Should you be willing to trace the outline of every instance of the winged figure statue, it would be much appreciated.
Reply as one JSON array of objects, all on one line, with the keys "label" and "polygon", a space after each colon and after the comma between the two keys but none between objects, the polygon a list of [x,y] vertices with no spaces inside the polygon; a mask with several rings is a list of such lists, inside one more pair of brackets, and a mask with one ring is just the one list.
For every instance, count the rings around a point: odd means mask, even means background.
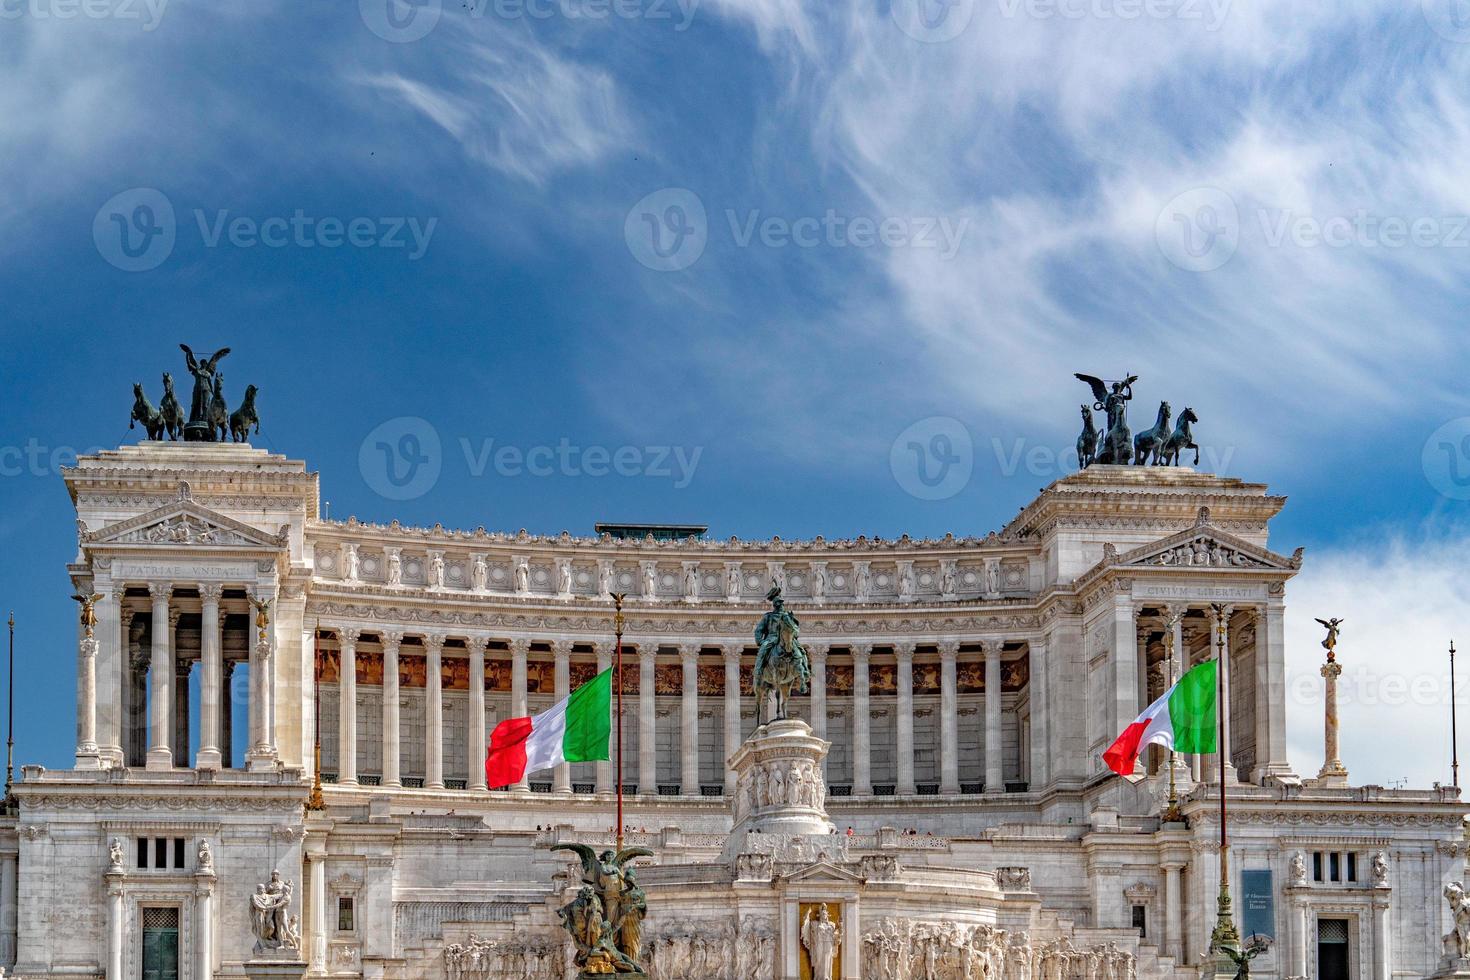
[{"label": "winged figure statue", "polygon": [[615,973],[636,977],[647,976],[638,961],[641,948],[641,925],[646,912],[646,900],[629,862],[638,857],[654,857],[654,852],[644,847],[626,847],[619,851],[605,850],[599,854],[586,844],[564,843],[551,846],[551,850],[571,851],[579,857],[582,867],[582,882],[576,897],[559,911],[564,926],[572,936],[576,949],[575,963],[583,975]]},{"label": "winged figure statue", "polygon": [[187,344],[180,343],[180,347],[186,355],[186,365],[194,381],[188,420],[188,424],[205,425],[209,423],[209,416],[213,400],[214,380],[219,361],[229,354],[231,349],[227,347],[221,348],[207,358],[203,359],[198,358]]}]

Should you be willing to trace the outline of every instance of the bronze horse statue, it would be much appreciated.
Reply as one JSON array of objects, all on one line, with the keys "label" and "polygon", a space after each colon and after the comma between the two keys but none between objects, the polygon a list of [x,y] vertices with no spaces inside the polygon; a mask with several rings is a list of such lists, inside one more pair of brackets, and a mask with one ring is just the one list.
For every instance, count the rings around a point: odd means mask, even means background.
[{"label": "bronze horse statue", "polygon": [[1077,440],[1076,447],[1079,470],[1087,467],[1095,461],[1098,438],[1098,433],[1095,427],[1092,411],[1085,404],[1080,407],[1084,425],[1082,431]]},{"label": "bronze horse statue", "polygon": [[158,440],[164,435],[164,421],[160,412],[151,405],[143,391],[141,384],[134,383],[135,400],[130,419],[129,428],[135,428],[136,422],[143,422],[148,440]]},{"label": "bronze horse statue", "polygon": [[[757,712],[757,728],[768,720],[783,720],[792,691],[806,692],[810,674],[809,660],[799,641],[799,619],[784,607],[780,586],[774,586],[766,595],[773,608],[762,617],[755,630],[755,638],[758,648],[754,677]],[[773,691],[776,697],[774,715],[769,719],[764,718],[766,699]]]},{"label": "bronze horse statue", "polygon": [[170,440],[177,440],[182,433],[186,419],[180,404],[177,399],[174,388],[173,379],[170,373],[164,372],[162,376],[164,393],[159,409],[165,429]]},{"label": "bronze horse statue", "polygon": [[216,373],[213,379],[213,386],[207,418],[211,433],[210,441],[227,441],[229,437],[229,426],[230,416],[222,390],[223,374]]},{"label": "bronze horse statue", "polygon": [[1198,445],[1193,441],[1191,424],[1199,420],[1191,408],[1186,407],[1179,417],[1176,428],[1165,443],[1160,456],[1160,465],[1178,465],[1182,450],[1191,448],[1195,450],[1194,466],[1198,466],[1200,457]]},{"label": "bronze horse statue", "polygon": [[247,386],[241,406],[229,416],[229,429],[232,440],[238,443],[247,442],[252,424],[257,434],[259,431],[259,421],[255,407],[255,397],[258,390],[256,386],[252,384]]},{"label": "bronze horse statue", "polygon": [[1134,438],[1134,462],[1138,465],[1148,465],[1152,459],[1153,465],[1161,465],[1163,449],[1170,435],[1171,405],[1164,400],[1160,405],[1155,426],[1140,433]]}]

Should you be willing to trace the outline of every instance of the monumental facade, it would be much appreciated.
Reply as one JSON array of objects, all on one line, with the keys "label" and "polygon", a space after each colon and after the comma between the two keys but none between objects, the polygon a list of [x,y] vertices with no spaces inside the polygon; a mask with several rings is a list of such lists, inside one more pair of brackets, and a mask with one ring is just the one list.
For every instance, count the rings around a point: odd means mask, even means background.
[{"label": "monumental facade", "polygon": [[[1222,742],[1231,819],[1230,880],[1241,931],[1272,940],[1253,970],[1265,977],[1421,977],[1436,971],[1453,920],[1442,893],[1466,875],[1465,807],[1454,790],[1355,786],[1345,771],[1297,772],[1287,756],[1284,609],[1303,555],[1272,550],[1268,525],[1286,502],[1262,486],[1179,467],[1093,465],[1046,488],[1000,531],[973,537],[783,541],[445,530],[324,519],[317,476],[301,462],[235,442],[149,442],[82,458],[64,477],[77,513],[77,551],[68,573],[96,624],[78,628],[77,745],[74,769],[22,768],[17,815],[0,824],[0,900],[19,911],[0,939],[0,961],[19,976],[159,980],[247,976],[262,959],[300,957],[309,976],[478,979],[569,976],[570,944],[556,913],[576,894],[580,871],[555,844],[613,847],[613,766],[570,764],[501,790],[484,786],[487,734],[500,719],[538,712],[613,662],[611,593],[627,593],[622,684],[626,844],[652,850],[636,870],[649,910],[637,939],[655,977],[1120,980],[1201,976],[1217,905],[1219,760],[1146,752],[1131,782],[1106,771],[1100,755],[1124,726],[1189,666],[1224,653],[1227,714]],[[800,617],[811,685],[790,700],[791,719],[755,731],[753,630],[773,581]]]}]

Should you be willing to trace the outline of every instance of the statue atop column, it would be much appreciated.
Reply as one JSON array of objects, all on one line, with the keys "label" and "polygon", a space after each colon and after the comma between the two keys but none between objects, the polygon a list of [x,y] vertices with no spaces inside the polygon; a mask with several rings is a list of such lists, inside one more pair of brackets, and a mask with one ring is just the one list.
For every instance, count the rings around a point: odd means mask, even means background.
[{"label": "statue atop column", "polygon": [[646,913],[646,896],[636,881],[629,862],[638,857],[653,857],[653,851],[642,847],[629,847],[616,852],[605,850],[599,855],[588,845],[569,843],[554,845],[551,850],[568,850],[578,855],[582,865],[582,882],[574,899],[558,911],[563,925],[571,935],[575,947],[574,962],[582,977],[619,974],[637,978],[648,976],[639,961],[642,953],[641,926]]},{"label": "statue atop column", "polygon": [[[801,693],[807,692],[810,675],[809,657],[799,642],[799,620],[785,605],[780,586],[774,584],[766,597],[773,607],[759,621],[754,634],[758,649],[754,670],[754,686],[757,708],[757,728],[767,720],[783,720],[786,716],[786,706],[793,689]],[[765,701],[772,690],[777,694],[774,719],[764,719]]]}]

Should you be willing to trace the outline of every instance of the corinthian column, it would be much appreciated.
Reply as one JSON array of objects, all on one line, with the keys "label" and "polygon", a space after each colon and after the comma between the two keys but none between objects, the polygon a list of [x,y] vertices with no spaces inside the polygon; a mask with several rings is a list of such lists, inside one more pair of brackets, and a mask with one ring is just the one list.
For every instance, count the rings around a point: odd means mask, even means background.
[{"label": "corinthian column", "polygon": [[[827,736],[827,721],[826,670],[829,644],[822,642],[814,642],[805,644],[810,660],[810,724],[814,735],[825,740]],[[826,756],[821,764],[824,775],[826,771]]]},{"label": "corinthian column", "polygon": [[913,691],[912,664],[915,645],[912,641],[902,641],[894,645],[897,668],[897,727],[896,731],[897,777],[896,794],[901,795],[912,795],[916,793],[914,772]]},{"label": "corinthian column", "polygon": [[[509,645],[512,659],[512,679],[510,717],[516,718],[528,716],[527,685],[527,666],[530,643],[528,638],[521,637],[511,640]],[[512,788],[513,792],[523,794],[529,792],[529,773],[523,773],[522,777]]]},{"label": "corinthian column", "polygon": [[[1231,704],[1232,665],[1230,627],[1233,606],[1216,604],[1212,606],[1216,635],[1219,683],[1219,719],[1218,748],[1223,757],[1226,783],[1237,782],[1231,747],[1233,732]],[[1210,781],[1219,780],[1219,765],[1212,769]]]},{"label": "corinthian column", "polygon": [[222,648],[220,630],[219,605],[224,589],[220,584],[200,583],[199,590],[202,605],[201,620],[201,659],[202,663],[200,723],[200,744],[196,757],[196,766],[200,769],[219,770],[222,764],[220,732],[222,687]]},{"label": "corinthian column", "polygon": [[148,586],[152,602],[150,684],[149,701],[150,741],[145,768],[152,770],[172,769],[172,753],[169,743],[169,712],[173,669],[170,639],[169,606],[172,590],[171,583],[154,582]]},{"label": "corinthian column", "polygon": [[657,795],[656,753],[655,684],[656,645],[651,642],[639,645],[639,713],[638,792],[642,795]]},{"label": "corinthian column", "polygon": [[339,682],[339,713],[338,782],[344,785],[355,787],[358,783],[357,773],[356,676],[356,645],[361,635],[361,630],[348,628],[339,631],[340,655]]},{"label": "corinthian column", "polygon": [[444,789],[443,760],[442,648],[446,638],[444,634],[435,633],[425,637],[426,661],[425,761],[425,786],[431,789]]},{"label": "corinthian column", "polygon": [[866,642],[852,645],[851,652],[854,667],[852,731],[853,735],[852,794],[856,796],[872,795],[870,735],[871,720],[869,666],[873,643]]},{"label": "corinthian column", "polygon": [[742,724],[741,711],[740,666],[744,647],[742,643],[725,643],[722,647],[724,662],[724,746],[725,796],[734,797],[737,783],[735,771],[728,765],[728,761],[740,745]]},{"label": "corinthian column", "polygon": [[382,785],[389,787],[398,787],[402,785],[400,760],[400,738],[399,650],[404,634],[399,631],[387,631],[380,635],[383,653],[382,706]]},{"label": "corinthian column", "polygon": [[985,741],[984,750],[985,772],[984,793],[1001,793],[1005,792],[1003,769],[1002,728],[1001,724],[1002,692],[1001,660],[1002,644],[997,640],[988,640],[981,643],[985,664]]},{"label": "corinthian column", "polygon": [[957,795],[960,789],[958,762],[957,660],[959,644],[954,640],[945,640],[939,646],[941,666],[941,745],[940,750],[941,772],[940,792],[944,795]]},{"label": "corinthian column", "polygon": [[[554,657],[554,697],[559,701],[569,696],[570,690],[569,667],[572,641],[563,639],[554,641],[552,645]],[[571,793],[571,767],[567,762],[554,767],[553,789],[556,794],[568,795]]]},{"label": "corinthian column", "polygon": [[[614,671],[611,681],[612,694],[610,708],[612,715],[610,754],[612,760],[595,762],[595,791],[600,796],[607,797],[613,793],[614,771],[614,761],[619,751],[618,733],[618,685],[621,680]],[[597,669],[599,673],[611,670],[613,651],[608,643],[602,641],[594,643],[597,661]]]},{"label": "corinthian column", "polygon": [[487,742],[485,696],[485,651],[487,642],[484,637],[473,637],[468,638],[469,662],[468,692],[469,702],[468,774],[467,785],[471,790],[486,791],[486,774]]},{"label": "corinthian column", "polygon": [[685,643],[679,647],[682,671],[681,698],[681,794],[685,796],[700,796],[699,775],[698,681],[698,645]]},{"label": "corinthian column", "polygon": [[94,628],[88,625],[79,643],[77,700],[78,704],[77,728],[78,738],[75,756],[75,769],[96,769],[101,766],[97,741],[97,682],[96,669],[99,645]]}]

